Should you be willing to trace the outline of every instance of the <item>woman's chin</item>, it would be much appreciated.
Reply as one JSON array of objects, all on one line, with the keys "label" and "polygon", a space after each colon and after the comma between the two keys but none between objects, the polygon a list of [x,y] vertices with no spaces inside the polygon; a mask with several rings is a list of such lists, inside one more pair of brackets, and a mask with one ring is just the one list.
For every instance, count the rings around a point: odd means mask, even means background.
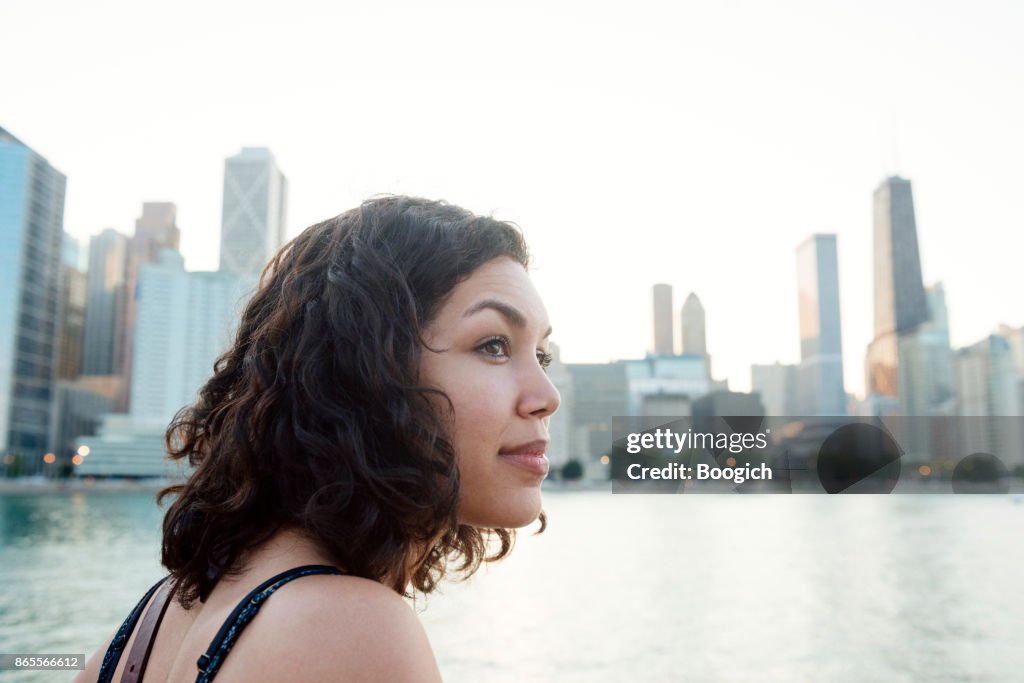
[{"label": "woman's chin", "polygon": [[468,509],[460,510],[459,517],[459,523],[481,528],[506,528],[510,529],[526,527],[537,520],[542,510],[542,500],[540,487],[519,493],[513,498],[506,500],[501,505],[493,504],[484,509]]}]

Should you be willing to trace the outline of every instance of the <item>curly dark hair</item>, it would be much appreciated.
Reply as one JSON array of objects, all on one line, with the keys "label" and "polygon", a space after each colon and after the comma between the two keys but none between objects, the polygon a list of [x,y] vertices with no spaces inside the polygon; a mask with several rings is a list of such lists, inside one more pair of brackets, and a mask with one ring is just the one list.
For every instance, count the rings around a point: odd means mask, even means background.
[{"label": "curly dark hair", "polygon": [[[465,526],[455,518],[460,486],[456,457],[435,399],[452,404],[440,390],[419,384],[422,333],[456,285],[484,263],[503,255],[528,266],[528,247],[515,226],[441,202],[398,196],[368,200],[355,209],[306,229],[271,260],[245,309],[232,348],[215,361],[213,377],[201,389],[196,403],[179,411],[166,432],[170,458],[187,460],[195,469],[184,483],[166,488],[159,495],[175,497],[164,518],[162,561],[178,582],[177,596],[184,606],[206,599],[221,576],[238,573],[243,552],[287,527],[299,528],[347,572],[384,583],[403,595],[407,586],[428,594],[442,578],[450,561],[465,578],[486,561],[501,559],[512,549],[514,530]],[[427,553],[410,577],[405,567],[416,548]]]}]

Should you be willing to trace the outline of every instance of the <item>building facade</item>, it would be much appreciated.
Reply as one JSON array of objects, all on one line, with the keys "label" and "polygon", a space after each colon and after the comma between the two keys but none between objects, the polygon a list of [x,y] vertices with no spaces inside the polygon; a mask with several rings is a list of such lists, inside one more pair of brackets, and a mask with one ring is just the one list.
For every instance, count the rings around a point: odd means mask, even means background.
[{"label": "building facade", "polygon": [[927,307],[918,242],[917,229],[911,182],[896,175],[885,180],[874,192],[874,328],[876,336],[889,332],[901,333],[912,330],[928,319]]},{"label": "building facade", "polygon": [[837,240],[835,234],[816,234],[804,241],[797,249],[798,292],[801,360],[799,368],[798,408],[800,415],[846,415],[846,394],[844,386],[839,289]]},{"label": "building facade", "polygon": [[1024,326],[1015,328],[1005,324],[1001,324],[996,332],[1008,341],[1011,351],[1011,356],[1013,360],[1013,370],[1015,374],[1015,382],[1017,389],[1019,410],[1024,414]]},{"label": "building facade", "polygon": [[706,319],[705,310],[699,298],[695,293],[691,292],[686,299],[680,313],[681,349],[682,354],[704,356],[709,379],[711,376],[711,361],[707,346],[706,335]]},{"label": "building facade", "polygon": [[1022,429],[1021,408],[1014,369],[1012,347],[1006,338],[993,334],[972,345],[958,350],[954,356],[955,388],[961,421],[961,434],[964,450],[971,452],[984,452],[996,455],[1009,467],[1024,464],[1024,429]]},{"label": "building facade", "polygon": [[874,192],[874,337],[868,348],[866,363],[866,385],[868,394],[875,403],[894,406],[896,412],[907,413],[901,404],[899,369],[901,362],[901,338],[914,331],[928,319],[928,308],[923,281],[911,184],[909,180],[895,176],[886,179]]},{"label": "building facade", "polygon": [[77,241],[65,233],[63,238],[61,270],[62,276],[60,315],[58,327],[58,347],[57,378],[63,380],[71,380],[81,375],[87,294],[87,275],[79,267],[79,254]]},{"label": "building facade", "polygon": [[629,415],[628,402],[628,385],[625,362],[620,361],[609,363],[571,363],[564,365],[569,373],[573,390],[572,410],[569,437],[570,457],[588,464],[611,452],[612,417]]},{"label": "building facade", "polygon": [[953,361],[944,288],[940,282],[926,289],[929,319],[910,332],[899,335],[899,355],[903,362],[899,365],[898,373],[900,392],[900,401],[904,414],[913,416],[952,415],[956,413],[954,392]]},{"label": "building facade", "polygon": [[117,375],[124,362],[117,352],[124,352],[117,340],[125,332],[121,312],[125,293],[124,279],[128,240],[127,236],[109,227],[91,238],[89,247],[86,312],[82,364],[82,373],[88,375]]},{"label": "building facade", "polygon": [[774,417],[784,417],[801,415],[798,405],[798,386],[799,366],[777,362],[771,365],[751,365],[751,384],[752,392],[759,395],[764,406],[767,416]]},{"label": "building facade", "polygon": [[245,148],[238,154],[225,161],[221,237],[220,270],[242,276],[258,276],[268,261],[284,243],[287,203],[287,180],[277,165],[272,153],[267,148]]},{"label": "building facade", "polygon": [[691,414],[693,401],[716,389],[724,388],[723,384],[710,381],[705,355],[685,354],[670,356],[660,356],[652,354],[642,359],[617,361],[625,367],[627,386],[627,412],[621,414],[635,416],[667,416],[684,417]]},{"label": "building facade", "polygon": [[180,231],[176,223],[176,205],[169,202],[145,202],[142,207],[142,214],[135,222],[135,233],[128,243],[125,260],[124,287],[125,295],[121,298],[120,322],[115,343],[115,357],[119,364],[115,372],[122,377],[124,389],[118,403],[118,409],[125,412],[130,409],[129,390],[131,383],[134,349],[134,331],[137,314],[137,295],[139,271],[144,264],[156,262],[161,251],[165,249],[177,251],[180,245]]},{"label": "building facade", "polygon": [[672,355],[674,351],[673,324],[673,294],[671,285],[665,284],[655,284],[652,289],[653,346],[653,353],[661,355]]},{"label": "building facade", "polygon": [[135,333],[135,371],[131,385],[131,414],[136,417],[169,420],[181,407],[194,401],[198,390],[212,374],[213,363],[219,355],[228,349],[245,301],[255,288],[255,278],[239,276],[224,272],[187,272],[179,253],[165,249],[157,263],[143,265],[140,274],[137,323]]},{"label": "building facade", "polygon": [[40,155],[4,129],[0,127],[0,245],[0,348],[0,455],[24,458],[25,471],[32,473],[41,470],[41,458],[49,448],[54,383],[56,375],[62,240],[66,178]]}]

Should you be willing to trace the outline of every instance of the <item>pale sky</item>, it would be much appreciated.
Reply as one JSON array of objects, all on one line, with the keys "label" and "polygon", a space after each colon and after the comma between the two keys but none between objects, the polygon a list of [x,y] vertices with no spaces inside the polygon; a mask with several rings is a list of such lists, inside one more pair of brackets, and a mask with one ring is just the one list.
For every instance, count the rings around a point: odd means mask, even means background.
[{"label": "pale sky", "polygon": [[564,361],[577,362],[641,356],[651,343],[651,284],[673,283],[677,309],[692,289],[704,303],[715,374],[739,390],[749,389],[749,364],[799,360],[795,247],[814,232],[838,233],[846,389],[862,394],[864,350],[872,335],[871,192],[894,172],[913,180],[925,280],[945,283],[954,347],[976,342],[1001,322],[1024,325],[1024,191],[1024,4],[1012,2],[789,2],[651,3],[553,2],[486,3],[202,2],[151,3],[6,0],[0,8],[0,122],[68,176],[65,228],[80,239],[110,226],[130,234],[143,201],[175,201],[188,268],[213,270],[218,262],[223,160],[246,146],[271,147],[290,183],[289,236],[376,193],[407,193],[446,200],[520,224],[535,254],[534,279],[547,305]]}]

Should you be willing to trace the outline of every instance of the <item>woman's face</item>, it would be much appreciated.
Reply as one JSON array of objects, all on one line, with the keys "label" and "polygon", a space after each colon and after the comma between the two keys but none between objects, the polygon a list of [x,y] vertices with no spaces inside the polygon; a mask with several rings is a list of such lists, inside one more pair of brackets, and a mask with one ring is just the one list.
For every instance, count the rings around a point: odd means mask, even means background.
[{"label": "woman's face", "polygon": [[457,511],[460,523],[481,527],[521,527],[535,520],[541,509],[540,485],[547,473],[548,422],[560,403],[559,395],[545,371],[550,328],[546,311],[524,268],[512,259],[503,257],[485,263],[456,286],[424,335],[427,347],[422,356],[421,381],[444,390],[454,406],[454,424],[451,433],[460,471],[461,493]]}]

